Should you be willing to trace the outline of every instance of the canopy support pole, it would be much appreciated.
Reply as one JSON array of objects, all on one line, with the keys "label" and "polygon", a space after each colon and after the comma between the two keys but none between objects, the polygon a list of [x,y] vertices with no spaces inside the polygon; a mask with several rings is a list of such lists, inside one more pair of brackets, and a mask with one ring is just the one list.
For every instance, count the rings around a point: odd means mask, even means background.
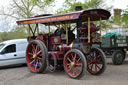
[{"label": "canopy support pole", "polygon": [[68,27],[69,26],[65,25],[66,31],[66,42],[68,45]]},{"label": "canopy support pole", "polygon": [[35,33],[37,29],[37,34],[39,34],[38,24],[37,23],[34,30],[32,30],[32,29],[30,25],[31,24],[28,24],[29,30],[28,29],[29,33],[30,36],[30,30],[34,37],[35,35]]},{"label": "canopy support pole", "polygon": [[101,28],[102,26],[101,21],[101,17],[100,19],[100,42],[102,42],[102,35]]},{"label": "canopy support pole", "polygon": [[50,25],[48,25],[48,31],[50,34]]},{"label": "canopy support pole", "polygon": [[90,18],[88,16],[88,43],[90,43]]},{"label": "canopy support pole", "polygon": [[31,36],[30,29],[31,29],[29,25],[28,26],[28,36]]},{"label": "canopy support pole", "polygon": [[29,28],[29,29],[33,35],[34,37],[35,35],[30,25],[31,24],[28,24]]},{"label": "canopy support pole", "polygon": [[38,36],[39,35],[39,31],[38,24],[36,24],[37,32]]}]

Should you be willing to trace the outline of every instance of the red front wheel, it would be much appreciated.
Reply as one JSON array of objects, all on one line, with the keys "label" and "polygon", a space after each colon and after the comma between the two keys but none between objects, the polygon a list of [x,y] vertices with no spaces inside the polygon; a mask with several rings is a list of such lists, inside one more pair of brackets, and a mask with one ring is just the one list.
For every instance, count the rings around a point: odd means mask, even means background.
[{"label": "red front wheel", "polygon": [[27,48],[26,57],[27,64],[30,70],[35,73],[39,73],[43,72],[46,68],[46,58],[47,54],[45,45],[43,44],[44,43],[39,40],[34,40],[30,42]]},{"label": "red front wheel", "polygon": [[91,55],[88,55],[86,59],[87,59],[87,71],[92,74],[95,75],[97,75],[103,73],[106,67],[106,59],[104,54],[103,51],[98,48],[92,48],[90,54]]},{"label": "red front wheel", "polygon": [[64,62],[62,63],[64,63],[64,67],[65,71],[68,75],[69,77],[74,78],[81,78],[83,75],[85,71],[86,64],[86,60],[83,54],[80,50],[74,49],[69,51],[68,51],[65,56],[64,58]]}]

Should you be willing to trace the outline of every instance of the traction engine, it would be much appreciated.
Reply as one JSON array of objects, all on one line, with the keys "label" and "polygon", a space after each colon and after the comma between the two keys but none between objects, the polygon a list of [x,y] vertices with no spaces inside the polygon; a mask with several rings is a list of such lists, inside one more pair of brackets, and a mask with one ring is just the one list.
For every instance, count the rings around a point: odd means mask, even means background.
[{"label": "traction engine", "polygon": [[[64,68],[65,71],[68,76],[75,79],[77,78],[81,78],[86,71],[84,70],[87,70],[90,74],[97,75],[98,75],[104,72],[106,65],[105,55],[104,55],[103,51],[98,48],[95,48],[91,45],[96,44],[100,44],[101,42],[101,25],[99,30],[95,24],[91,22],[96,21],[107,20],[110,16],[110,12],[107,11],[103,9],[91,9],[89,10],[78,11],[76,12],[58,15],[47,15],[47,14],[43,16],[33,17],[29,19],[18,21],[17,20],[17,24],[22,25],[28,25],[30,33],[33,34],[32,37],[28,37],[29,44],[26,51],[26,58],[27,64],[30,70],[31,71],[35,73],[43,73],[47,68],[50,72],[54,72],[57,69]],[[48,33],[44,33],[44,34],[39,33],[39,28],[38,24],[43,24],[46,28],[44,29],[48,29]],[[54,33],[51,33],[51,32],[50,28],[53,26],[57,28]],[[34,30],[31,28],[31,24],[35,24],[35,26],[36,26]],[[73,32],[76,31],[76,33]]]}]

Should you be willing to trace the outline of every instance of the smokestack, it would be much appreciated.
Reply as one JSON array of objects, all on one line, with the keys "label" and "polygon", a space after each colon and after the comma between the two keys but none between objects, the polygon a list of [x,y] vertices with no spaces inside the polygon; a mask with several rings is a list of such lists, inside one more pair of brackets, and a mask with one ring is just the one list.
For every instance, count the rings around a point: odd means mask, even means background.
[{"label": "smokestack", "polygon": [[76,11],[78,11],[83,10],[82,6],[77,6],[73,9]]},{"label": "smokestack", "polygon": [[121,9],[114,9],[114,16],[120,16],[122,11]]}]

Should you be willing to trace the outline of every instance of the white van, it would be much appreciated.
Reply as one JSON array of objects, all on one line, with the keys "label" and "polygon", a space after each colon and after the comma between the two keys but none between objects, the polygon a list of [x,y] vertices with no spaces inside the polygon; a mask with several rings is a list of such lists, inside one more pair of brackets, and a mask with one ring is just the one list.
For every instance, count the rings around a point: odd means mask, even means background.
[{"label": "white van", "polygon": [[26,53],[26,49],[28,44],[27,39],[14,39],[16,40],[11,40],[5,41],[0,43],[0,66],[5,66],[17,64],[25,64],[26,62],[26,57],[25,59]]}]

